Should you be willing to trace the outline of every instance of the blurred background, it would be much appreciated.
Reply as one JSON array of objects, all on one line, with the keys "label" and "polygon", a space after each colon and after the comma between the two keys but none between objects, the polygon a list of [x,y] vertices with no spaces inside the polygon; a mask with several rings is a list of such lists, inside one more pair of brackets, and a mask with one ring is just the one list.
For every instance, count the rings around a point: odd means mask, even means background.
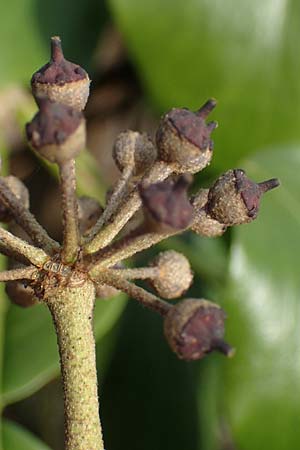
[{"label": "blurred background", "polygon": [[[113,142],[119,132],[128,128],[154,134],[161,114],[174,106],[196,109],[210,97],[216,97],[219,103],[211,118],[218,120],[220,126],[214,133],[215,151],[212,165],[195,179],[195,186],[207,186],[228,168],[244,168],[255,181],[279,177],[283,185],[263,198],[259,218],[253,223],[227,231],[223,238],[208,239],[190,234],[164,242],[159,249],[173,248],[184,253],[190,259],[195,275],[195,283],[187,295],[207,298],[219,302],[228,314],[226,338],[238,351],[231,361],[216,353],[199,362],[188,363],[177,360],[164,342],[161,320],[123,296],[97,303],[95,323],[101,411],[107,450],[268,450],[298,449],[300,445],[300,341],[299,330],[300,200],[300,64],[299,53],[300,31],[300,3],[296,0],[144,0],[54,0],[50,2],[34,0],[0,0],[0,152],[8,170],[23,180],[31,191],[31,209],[54,238],[59,239],[61,233],[58,189],[52,168],[46,167],[28,150],[24,138],[24,125],[35,113],[36,107],[30,95],[29,83],[32,73],[49,60],[49,37],[55,35],[61,36],[66,57],[86,68],[92,78],[91,95],[86,111],[88,130],[88,149],[78,160],[79,193],[104,199],[106,189],[118,176],[111,157]],[[25,309],[9,303],[1,286],[0,319],[0,365],[3,450],[63,450],[63,410],[56,340],[48,312],[41,306]],[[136,257],[138,266],[149,260],[155,250]]]}]

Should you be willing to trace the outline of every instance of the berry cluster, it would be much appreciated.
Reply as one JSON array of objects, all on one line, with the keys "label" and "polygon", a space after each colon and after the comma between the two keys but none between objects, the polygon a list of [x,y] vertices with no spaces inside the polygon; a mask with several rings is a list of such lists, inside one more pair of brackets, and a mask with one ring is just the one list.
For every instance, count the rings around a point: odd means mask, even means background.
[{"label": "berry cluster", "polygon": [[86,135],[85,120],[82,112],[88,98],[90,81],[86,72],[80,67],[66,60],[63,55],[59,37],[51,39],[51,60],[32,76],[32,88],[39,110],[26,129],[29,145],[43,158],[58,165],[62,197],[63,244],[56,243],[39,224],[29,210],[29,197],[26,187],[14,176],[0,177],[0,220],[9,225],[9,230],[0,228],[0,251],[18,263],[0,274],[0,281],[7,281],[7,291],[13,301],[26,306],[39,301],[48,302],[58,289],[81,288],[87,281],[92,282],[98,297],[109,295],[116,290],[121,290],[164,317],[165,335],[173,351],[181,358],[189,360],[199,359],[214,349],[231,356],[232,348],[223,341],[225,313],[219,306],[204,299],[185,299],[174,305],[134,284],[132,280],[146,280],[157,294],[164,299],[174,299],[183,295],[191,285],[193,276],[188,260],[181,254],[171,250],[160,253],[147,267],[128,269],[123,264],[124,260],[170,236],[191,230],[199,235],[213,237],[222,235],[228,227],[250,222],[257,217],[261,195],[279,184],[275,178],[258,184],[248,179],[244,171],[239,169],[230,170],[219,177],[209,189],[202,189],[192,197],[189,193],[192,176],[206,167],[211,161],[213,153],[212,131],[218,126],[216,122],[205,122],[216,105],[215,100],[208,100],[196,113],[186,109],[173,109],[161,118],[154,143],[148,135],[132,131],[124,131],[117,137],[112,155],[120,172],[119,182],[108,192],[105,209],[93,198],[76,196],[75,158],[85,146]]}]

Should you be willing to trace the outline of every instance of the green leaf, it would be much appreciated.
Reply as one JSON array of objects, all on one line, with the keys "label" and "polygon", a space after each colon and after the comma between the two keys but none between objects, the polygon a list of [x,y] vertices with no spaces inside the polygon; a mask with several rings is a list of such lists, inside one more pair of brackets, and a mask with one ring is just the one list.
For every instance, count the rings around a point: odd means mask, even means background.
[{"label": "green leaf", "polygon": [[[11,403],[19,400],[35,392],[59,374],[59,363],[58,352],[55,333],[50,314],[45,305],[40,305],[27,309],[23,309],[15,305],[11,305],[7,315],[4,356],[3,391],[3,400],[5,404]],[[108,333],[120,316],[125,306],[126,301],[125,296],[121,295],[109,300],[96,301],[94,327],[96,340],[100,341]]]},{"label": "green leaf", "polygon": [[[300,4],[297,0],[277,1],[244,0],[241,5],[240,0],[211,0],[155,0],[144,2],[137,0],[109,0],[116,20],[123,33],[148,93],[149,98],[162,112],[174,106],[184,106],[196,109],[210,96],[218,98],[219,103],[215,115],[221,126],[214,134],[216,148],[213,169],[224,169],[234,165],[244,155],[258,148],[300,140],[299,122],[300,118],[300,61],[297,57],[300,25]],[[293,107],[287,99],[293,99]]]},{"label": "green leaf", "polygon": [[8,421],[3,421],[3,449],[6,450],[51,450],[45,444],[32,434],[15,423]]},{"label": "green leaf", "polygon": [[106,448],[117,450],[128,448],[132,450],[197,450],[197,416],[194,377],[194,365],[179,360],[170,350],[163,335],[163,327],[162,318],[144,309],[136,301],[130,300],[122,319],[119,341],[103,387],[101,408],[106,439]]},{"label": "green leaf", "polygon": [[220,383],[221,387],[222,417],[226,419],[235,447],[245,450],[266,448],[270,450],[297,449],[300,441],[300,430],[297,425],[300,413],[299,393],[300,387],[300,341],[299,324],[300,304],[299,300],[300,284],[299,268],[300,264],[300,196],[300,148],[281,148],[276,151],[270,151],[251,158],[243,165],[251,176],[258,181],[275,176],[280,178],[282,185],[276,191],[268,193],[262,202],[260,216],[254,223],[236,229],[231,254],[229,295],[224,305],[229,317],[227,323],[227,338],[237,349],[236,357],[229,361],[225,361]]},{"label": "green leaf", "polygon": [[198,450],[220,450],[219,433],[219,421],[218,398],[220,387],[222,381],[220,375],[220,355],[214,354],[201,361],[198,366],[197,384],[198,388],[197,396],[199,421],[198,425],[199,439]]},{"label": "green leaf", "polygon": [[0,51],[1,57],[0,88],[7,84],[19,82],[29,84],[32,73],[49,60],[49,37],[55,35],[61,35],[66,56],[87,68],[86,64],[91,62],[91,55],[96,46],[102,24],[106,17],[104,3],[93,0],[80,0],[74,1],[66,0],[62,3],[58,0],[54,0],[50,2],[37,2],[33,0],[12,0],[8,2],[1,2],[0,31]]},{"label": "green leaf", "polygon": [[[17,0],[12,0],[9,2],[2,2],[1,7],[0,32],[0,46],[1,62],[0,85],[2,87],[6,84],[20,81],[28,84],[34,70],[41,66],[41,61],[45,62],[48,59],[47,48],[39,37],[39,32],[37,19],[34,12],[34,4],[32,0],[25,0],[21,2]],[[8,45],[12,41],[14,45]]]}]

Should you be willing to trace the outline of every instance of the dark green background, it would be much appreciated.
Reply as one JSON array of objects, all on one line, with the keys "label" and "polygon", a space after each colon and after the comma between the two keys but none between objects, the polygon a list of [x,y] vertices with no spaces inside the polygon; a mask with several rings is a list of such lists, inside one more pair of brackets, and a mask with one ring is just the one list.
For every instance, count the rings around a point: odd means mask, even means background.
[{"label": "dark green background", "polygon": [[[62,36],[66,55],[89,69],[93,77],[93,56],[104,25],[111,19],[122,33],[132,63],[142,87],[144,101],[157,116],[173,106],[183,106],[196,109],[209,97],[217,97],[219,104],[213,116],[220,124],[214,135],[215,157],[205,179],[212,179],[230,167],[242,167],[257,181],[276,176],[281,179],[282,187],[264,197],[259,218],[253,223],[232,230],[223,238],[210,240],[191,235],[168,242],[163,246],[179,249],[190,258],[197,281],[191,295],[205,296],[221,303],[228,313],[227,338],[238,350],[233,360],[226,360],[218,355],[211,355],[204,361],[190,364],[175,360],[163,339],[160,320],[131,302],[116,328],[116,322],[125,306],[125,300],[115,299],[97,306],[96,332],[98,340],[99,375],[101,379],[104,430],[107,450],[228,450],[234,448],[241,450],[297,450],[300,444],[300,342],[299,329],[300,201],[300,72],[299,46],[300,38],[300,3],[296,0],[111,0],[104,5],[100,0],[83,0],[43,2],[36,0],[0,0],[0,93],[12,84],[27,85],[32,72],[48,60],[48,37],[57,34]],[[0,304],[2,404],[6,416],[6,406],[26,398],[29,419],[25,425],[50,442],[46,412],[37,425],[30,422],[30,408],[41,408],[45,386],[58,375],[58,363],[53,330],[48,316],[42,306],[25,311],[7,304],[4,294]],[[45,450],[49,447],[6,418],[3,424],[3,450]],[[20,122],[29,119],[28,112],[22,111]],[[4,152],[6,148],[0,132],[0,144]],[[35,392],[35,403],[30,399]]]}]

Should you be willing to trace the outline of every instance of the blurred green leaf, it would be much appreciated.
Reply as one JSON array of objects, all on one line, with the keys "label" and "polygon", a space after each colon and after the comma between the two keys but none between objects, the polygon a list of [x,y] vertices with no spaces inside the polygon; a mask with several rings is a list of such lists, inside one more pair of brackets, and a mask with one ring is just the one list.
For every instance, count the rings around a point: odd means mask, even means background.
[{"label": "blurred green leaf", "polygon": [[20,82],[28,84],[32,74],[36,70],[49,60],[49,38],[54,35],[58,35],[62,37],[65,53],[67,57],[86,67],[91,63],[91,56],[96,47],[103,22],[106,18],[104,2],[97,0],[79,0],[75,2],[71,0],[44,2],[40,2],[32,0],[12,0],[8,2],[1,1],[0,30],[0,51],[1,57],[0,88],[6,84]]},{"label": "blurred green leaf", "polygon": [[201,361],[198,366],[198,373],[196,385],[198,389],[197,393],[198,409],[198,415],[200,419],[198,424],[199,440],[198,450],[220,450],[220,440],[218,399],[220,388],[222,381],[220,375],[221,364],[220,355],[216,354],[212,354],[207,358]]},{"label": "blurred green leaf", "polygon": [[170,350],[163,335],[162,318],[144,309],[132,299],[122,317],[120,335],[110,368],[103,387],[102,400],[102,419],[105,432],[106,448],[117,450],[129,449],[134,450],[197,450],[197,422],[196,395],[194,371],[195,365],[180,361]]},{"label": "blurred green leaf", "polygon": [[29,432],[15,423],[4,421],[3,426],[3,450],[50,450],[48,446],[47,446],[41,441]]},{"label": "blurred green leaf", "polygon": [[[263,146],[299,141],[300,99],[300,59],[296,57],[298,50],[300,19],[300,3],[296,0],[226,0],[185,0],[155,0],[144,2],[137,0],[110,0],[111,8],[139,70],[151,101],[162,111],[175,106],[186,106],[196,110],[208,97],[216,97],[219,102],[215,116],[221,125],[214,135],[216,149],[213,169],[224,169],[236,164],[242,156]],[[293,99],[293,107],[287,99]]]},{"label": "blurred green leaf", "polygon": [[[33,393],[59,374],[59,364],[58,351],[55,333],[50,314],[44,305],[40,305],[27,309],[23,309],[15,305],[11,305],[7,315],[4,356],[3,391],[3,400],[5,404],[11,403],[19,400]],[[126,301],[124,294],[108,300],[96,301],[94,327],[96,339],[98,342],[105,336],[118,319],[124,308]]]},{"label": "blurred green leaf", "polygon": [[[19,82],[19,81],[28,83],[34,70],[41,66],[41,61],[45,62],[48,59],[47,48],[39,37],[38,25],[36,17],[34,13],[34,2],[31,0],[24,0],[21,2],[17,0],[12,0],[8,2],[1,1],[0,36],[0,49],[1,59],[0,86],[10,83]],[[9,42],[14,42],[14,45],[9,45]]]},{"label": "blurred green leaf", "polygon": [[227,324],[227,338],[237,349],[237,355],[230,361],[225,361],[221,379],[221,415],[225,419],[235,447],[245,450],[262,449],[267,448],[271,450],[298,449],[300,438],[298,423],[300,411],[299,396],[300,364],[300,338],[299,327],[300,305],[299,299],[300,285],[299,269],[300,265],[300,202],[299,198],[300,186],[300,148],[281,148],[276,151],[262,153],[250,159],[243,165],[251,177],[259,181],[278,175],[283,185],[275,191],[267,194],[262,203],[260,216],[255,222],[235,230],[231,256],[229,294],[224,306],[229,318]]}]

